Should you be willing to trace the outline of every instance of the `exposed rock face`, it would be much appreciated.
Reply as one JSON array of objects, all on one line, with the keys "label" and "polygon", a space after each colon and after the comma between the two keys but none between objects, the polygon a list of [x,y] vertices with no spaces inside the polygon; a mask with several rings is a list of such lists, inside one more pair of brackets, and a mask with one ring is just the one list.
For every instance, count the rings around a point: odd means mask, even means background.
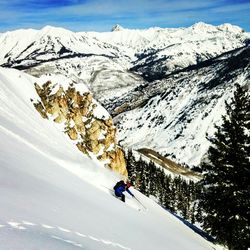
[{"label": "exposed rock face", "polygon": [[69,136],[70,139],[75,141],[79,150],[91,157],[95,157],[113,170],[123,175],[127,175],[126,165],[123,151],[116,145],[116,129],[113,124],[112,118],[110,117],[102,119],[94,115],[97,106],[94,102],[91,93],[87,92],[82,94],[71,85],[65,90],[62,86],[54,85],[49,81],[41,86],[35,83],[35,88],[41,100],[33,104],[42,117],[48,119],[52,118],[54,122],[63,124],[65,133]]}]

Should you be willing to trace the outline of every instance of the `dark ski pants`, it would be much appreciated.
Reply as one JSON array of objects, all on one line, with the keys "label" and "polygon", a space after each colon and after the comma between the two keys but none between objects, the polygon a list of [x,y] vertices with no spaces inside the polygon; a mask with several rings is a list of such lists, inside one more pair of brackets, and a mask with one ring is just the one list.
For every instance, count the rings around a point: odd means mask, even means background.
[{"label": "dark ski pants", "polygon": [[124,203],[125,201],[125,195],[123,193],[121,196],[121,199]]},{"label": "dark ski pants", "polygon": [[125,201],[125,195],[123,193],[119,193],[115,192],[115,194],[118,198],[119,196],[124,203]]}]

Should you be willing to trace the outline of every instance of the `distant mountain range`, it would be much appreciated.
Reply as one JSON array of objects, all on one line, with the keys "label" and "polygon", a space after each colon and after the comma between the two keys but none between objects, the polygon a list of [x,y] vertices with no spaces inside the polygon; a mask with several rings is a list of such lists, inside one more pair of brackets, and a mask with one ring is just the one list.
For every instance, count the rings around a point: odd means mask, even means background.
[{"label": "distant mountain range", "polygon": [[19,30],[0,34],[0,65],[26,71],[27,73],[37,76],[48,74],[63,74],[74,82],[87,85],[97,99],[109,112],[113,117],[118,129],[119,141],[123,146],[136,149],[145,148],[150,148],[181,163],[197,167],[208,148],[209,144],[205,137],[207,132],[209,137],[214,133],[213,124],[220,122],[221,116],[224,112],[224,101],[229,99],[232,94],[235,82],[249,86],[250,78],[250,49],[249,45],[250,35],[239,27],[228,24],[214,26],[203,23],[198,23],[190,27],[169,29],[153,28],[142,30],[129,30],[117,25],[109,32],[79,32],[75,33],[64,29],[47,26],[40,30]]}]

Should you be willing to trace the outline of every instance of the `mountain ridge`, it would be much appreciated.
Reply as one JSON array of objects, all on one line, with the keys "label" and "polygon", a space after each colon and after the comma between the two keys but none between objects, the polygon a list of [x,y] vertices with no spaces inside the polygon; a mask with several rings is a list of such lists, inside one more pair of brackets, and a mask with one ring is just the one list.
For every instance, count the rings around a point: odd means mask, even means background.
[{"label": "mountain ridge", "polygon": [[[232,75],[229,68],[223,71],[223,64],[218,62],[224,60],[225,65],[229,65],[224,57],[233,58],[237,51],[247,50],[250,34],[244,31],[239,27],[228,24],[216,26],[203,23],[198,23],[186,28],[151,28],[144,30],[135,30],[123,29],[118,32],[73,32],[49,26],[37,31],[31,30],[4,33],[0,35],[0,42],[3,46],[0,52],[0,65],[10,67],[22,69],[32,75],[38,76],[54,74],[61,74],[80,84],[87,85],[94,96],[114,117],[118,127],[120,143],[126,147],[151,147],[163,155],[167,154],[177,158],[178,162],[190,165],[198,165],[208,146],[204,139],[204,131],[198,136],[191,133],[197,142],[191,145],[192,149],[188,150],[188,145],[183,142],[177,147],[178,142],[183,135],[183,131],[187,132],[184,138],[189,136],[185,127],[193,120],[186,117],[191,111],[196,118],[200,111],[198,106],[189,98],[181,104],[176,102],[176,98],[182,99],[180,89],[184,82],[189,82],[193,87],[198,82],[197,77],[191,72],[197,71],[204,82],[199,84],[200,92],[193,90],[194,99],[206,106],[205,102],[198,100],[207,98],[205,92],[209,93],[208,86],[216,85],[216,79],[223,75],[223,79],[230,82]],[[211,101],[215,104],[205,114],[209,114],[216,106],[216,102],[229,98],[231,87],[226,87],[227,95],[211,94],[207,102]],[[165,138],[165,145],[157,142],[152,145],[153,139],[149,142],[144,138],[139,142],[137,136],[144,133],[148,133],[155,137],[159,136]],[[239,74],[232,64],[236,64],[231,60],[232,71],[244,78],[243,70],[248,66],[243,64],[244,60],[239,63],[238,71],[243,71]],[[211,118],[210,122],[220,121],[218,115],[213,112],[215,119]],[[192,160],[190,154],[200,151],[199,156]],[[161,104],[165,112],[155,109],[157,103]],[[137,111],[147,105],[146,115]],[[135,128],[125,121],[126,119],[136,123]],[[169,135],[165,132],[172,126],[173,130]],[[136,119],[131,119],[131,112],[135,112]],[[145,126],[149,119],[153,119],[151,125]],[[206,68],[210,69],[209,75],[205,77]],[[211,66],[217,61],[218,68]],[[143,124],[138,123],[140,116]],[[153,126],[158,133],[153,132]],[[194,110],[193,106],[197,106],[198,109]],[[173,119],[171,126],[169,119]],[[178,140],[174,146],[174,139]],[[190,80],[186,75],[190,74]],[[133,139],[136,130],[138,132]],[[172,96],[170,101],[168,96]],[[219,106],[223,109],[223,104]]]},{"label": "mountain ridge", "polygon": [[120,143],[126,147],[137,148],[147,147],[155,150],[164,155],[172,156],[172,159],[180,163],[192,166],[198,166],[210,145],[206,139],[206,134],[212,136],[214,129],[214,125],[220,123],[221,117],[224,113],[224,101],[229,100],[232,94],[235,83],[239,83],[249,89],[250,77],[249,73],[250,65],[249,55],[250,51],[249,46],[237,50],[217,58],[211,59],[208,63],[204,62],[205,65],[196,65],[172,74],[161,80],[157,80],[147,84],[139,86],[133,90],[127,95],[115,100],[114,99],[104,106],[111,112],[118,127]]}]

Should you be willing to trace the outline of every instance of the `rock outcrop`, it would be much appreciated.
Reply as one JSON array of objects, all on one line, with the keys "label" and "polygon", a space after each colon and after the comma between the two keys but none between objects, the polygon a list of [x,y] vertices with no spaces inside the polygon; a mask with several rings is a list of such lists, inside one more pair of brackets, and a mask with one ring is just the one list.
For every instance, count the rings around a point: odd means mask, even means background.
[{"label": "rock outcrop", "polygon": [[68,135],[70,139],[74,141],[79,150],[90,157],[95,157],[107,167],[123,175],[127,176],[126,165],[123,150],[117,146],[116,137],[116,129],[110,116],[105,113],[101,118],[95,114],[95,110],[98,106],[91,93],[87,92],[81,93],[71,84],[65,89],[61,86],[48,81],[41,86],[35,83],[35,88],[40,98],[34,105],[43,118],[48,119],[52,119],[57,123],[64,124],[64,132]]}]

